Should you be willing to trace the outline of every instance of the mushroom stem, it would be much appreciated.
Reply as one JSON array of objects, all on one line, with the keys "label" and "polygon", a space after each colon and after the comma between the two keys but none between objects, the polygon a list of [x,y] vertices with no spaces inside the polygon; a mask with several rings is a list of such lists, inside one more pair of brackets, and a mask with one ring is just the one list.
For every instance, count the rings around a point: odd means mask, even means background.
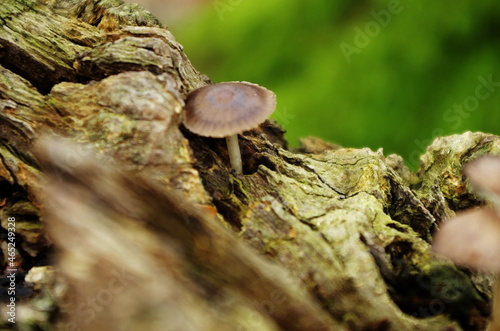
[{"label": "mushroom stem", "polygon": [[491,319],[489,323],[488,327],[486,331],[500,331],[500,273],[497,273],[497,278],[495,286],[495,291],[493,299],[493,303],[492,310]]},{"label": "mushroom stem", "polygon": [[226,142],[227,144],[230,161],[232,168],[238,173],[242,173],[242,163],[240,150],[238,140],[238,135],[237,134],[230,136],[226,137]]}]

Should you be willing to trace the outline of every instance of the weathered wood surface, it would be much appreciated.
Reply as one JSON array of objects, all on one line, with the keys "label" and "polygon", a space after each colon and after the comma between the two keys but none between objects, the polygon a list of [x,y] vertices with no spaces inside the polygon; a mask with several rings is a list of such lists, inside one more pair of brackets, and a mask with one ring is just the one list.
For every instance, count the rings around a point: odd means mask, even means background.
[{"label": "weathered wood surface", "polygon": [[[244,159],[244,176],[231,173],[224,140],[198,137],[181,127],[184,94],[210,81],[193,68],[175,39],[151,14],[136,6],[110,0],[41,1],[4,1],[0,9],[0,218],[4,235],[8,216],[16,217],[17,257],[19,271],[17,324],[21,329],[150,330],[481,330],[487,323],[493,276],[472,273],[430,253],[433,230],[456,211],[483,203],[471,193],[461,173],[462,164],[488,153],[500,154],[500,137],[482,133],[469,133],[436,139],[423,156],[419,172],[411,173],[397,155],[384,156],[383,151],[341,148],[313,139],[305,139],[299,151],[288,151],[280,128],[269,122],[239,137]],[[5,241],[1,250],[7,258]]]}]

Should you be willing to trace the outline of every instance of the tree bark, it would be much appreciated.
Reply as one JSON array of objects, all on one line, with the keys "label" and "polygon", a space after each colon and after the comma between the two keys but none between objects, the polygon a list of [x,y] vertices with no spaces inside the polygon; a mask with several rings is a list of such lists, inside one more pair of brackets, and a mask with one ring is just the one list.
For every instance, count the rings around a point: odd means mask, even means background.
[{"label": "tree bark", "polygon": [[[493,276],[462,269],[429,251],[432,235],[441,222],[459,210],[485,203],[472,194],[460,170],[465,163],[485,154],[500,154],[500,137],[483,133],[467,133],[436,139],[422,157],[419,171],[412,173],[398,155],[385,156],[381,150],[343,148],[308,137],[296,151],[288,150],[281,128],[269,121],[239,136],[243,157],[243,175],[231,171],[224,140],[195,136],[182,126],[183,99],[189,90],[211,82],[195,70],[170,32],[144,9],[112,0],[38,1],[6,0],[0,8],[0,215],[3,237],[3,269],[16,268],[16,324],[20,329],[113,330],[483,330],[490,312]],[[9,261],[8,220],[13,217],[15,221],[15,258]],[[2,328],[11,328],[15,325],[3,319]],[[1,306],[2,316],[7,316],[6,304]],[[1,298],[11,300],[7,290]]]}]

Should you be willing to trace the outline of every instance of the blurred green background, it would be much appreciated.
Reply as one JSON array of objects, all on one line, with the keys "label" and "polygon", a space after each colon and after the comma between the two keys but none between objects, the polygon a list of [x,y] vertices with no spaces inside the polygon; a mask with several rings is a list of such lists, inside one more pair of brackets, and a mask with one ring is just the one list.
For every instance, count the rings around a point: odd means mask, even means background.
[{"label": "blurred green background", "polygon": [[169,5],[149,8],[174,34],[197,69],[206,74],[215,82],[239,80],[258,83],[277,93],[278,104],[274,117],[287,131],[286,136],[292,147],[298,145],[298,138],[311,135],[349,147],[384,148],[385,154],[397,153],[403,156],[407,164],[415,169],[418,165],[418,157],[434,137],[472,130],[500,134],[500,3],[495,0],[452,2],[398,0],[332,1],[264,0],[224,0],[184,2],[183,8],[169,0]]}]

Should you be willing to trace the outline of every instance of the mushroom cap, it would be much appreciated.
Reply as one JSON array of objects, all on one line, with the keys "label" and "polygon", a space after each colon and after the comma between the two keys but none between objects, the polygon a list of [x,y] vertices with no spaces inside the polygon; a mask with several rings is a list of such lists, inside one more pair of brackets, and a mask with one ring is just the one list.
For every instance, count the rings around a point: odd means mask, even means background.
[{"label": "mushroom cap", "polygon": [[[484,156],[473,161],[467,164],[464,169],[464,173],[476,190],[486,198],[498,201],[500,200],[500,156]],[[492,195],[496,196],[496,198],[490,196]]]},{"label": "mushroom cap", "polygon": [[434,252],[441,254],[448,257],[457,264],[473,268],[482,271],[487,271],[500,272],[500,217],[495,209],[491,207],[484,207],[459,213],[456,217],[444,223],[436,234],[434,240],[432,248]]},{"label": "mushroom cap", "polygon": [[227,82],[200,87],[191,91],[187,96],[185,108],[185,112],[184,125],[191,131],[202,136],[215,137],[219,138],[230,136],[255,127],[266,120],[276,107],[276,95],[271,91],[258,85],[246,82]]}]

